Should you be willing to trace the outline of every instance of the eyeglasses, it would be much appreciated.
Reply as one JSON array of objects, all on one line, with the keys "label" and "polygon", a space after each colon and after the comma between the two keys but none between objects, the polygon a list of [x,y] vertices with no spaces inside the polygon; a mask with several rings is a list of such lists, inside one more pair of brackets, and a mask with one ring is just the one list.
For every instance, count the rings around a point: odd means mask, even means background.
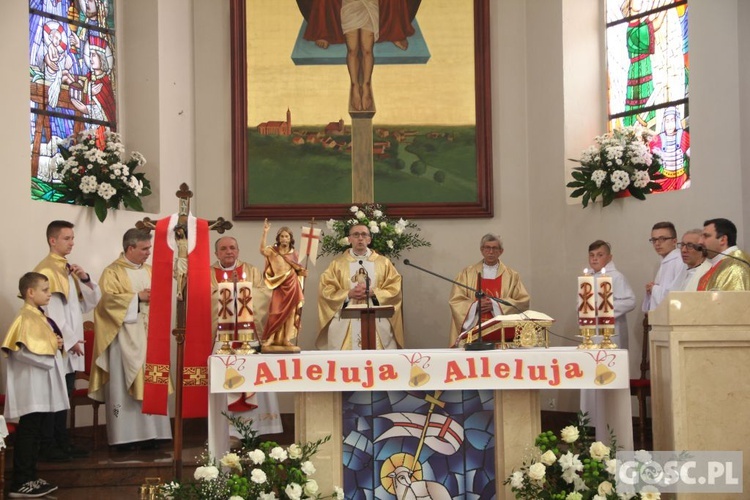
[{"label": "eyeglasses", "polygon": [[701,245],[692,243],[686,243],[680,242],[676,244],[679,249],[686,248],[690,250],[701,251],[704,249]]},{"label": "eyeglasses", "polygon": [[356,238],[369,238],[370,236],[370,234],[365,232],[354,232],[349,234],[351,235],[349,236]]},{"label": "eyeglasses", "polygon": [[500,252],[501,250],[501,248],[496,246],[483,246],[482,249],[489,252]]},{"label": "eyeglasses", "polygon": [[649,242],[653,244],[658,243],[656,242],[663,243],[667,241],[676,239],[676,237],[670,237],[660,236],[662,237],[653,238],[649,238]]}]

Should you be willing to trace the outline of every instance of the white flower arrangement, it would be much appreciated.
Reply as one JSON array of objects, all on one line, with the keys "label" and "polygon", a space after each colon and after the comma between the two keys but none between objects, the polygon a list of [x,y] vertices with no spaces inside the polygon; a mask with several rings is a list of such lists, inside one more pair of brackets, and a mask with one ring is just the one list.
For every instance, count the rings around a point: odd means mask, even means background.
[{"label": "white flower arrangement", "polygon": [[127,160],[123,160],[124,148],[119,134],[99,128],[95,131],[88,129],[70,137],[59,148],[64,161],[57,165],[56,178],[60,181],[53,186],[62,196],[58,201],[93,207],[99,220],[104,221],[110,208],[115,209],[121,206],[143,211],[141,197],[151,194],[150,183],[142,172],[136,172],[137,168],[142,166],[147,162],[141,153],[133,151]]},{"label": "white flower arrangement", "polygon": [[[617,463],[614,457],[616,445],[613,435],[611,447],[599,441],[594,442],[587,435],[588,416],[579,413],[577,424],[563,428],[559,438],[551,431],[542,432],[535,440],[534,447],[520,469],[513,472],[503,483],[510,485],[516,499],[529,500],[620,500],[639,499],[659,500],[659,492],[645,489],[637,495],[617,492],[615,478]],[[636,454],[648,454],[641,450]]]},{"label": "white flower arrangement", "polygon": [[574,180],[568,183],[567,187],[574,188],[570,195],[572,198],[581,197],[583,207],[601,197],[604,206],[608,205],[617,197],[627,193],[640,200],[645,200],[645,195],[660,189],[660,185],[653,180],[660,178],[661,157],[657,151],[652,151],[649,146],[654,134],[648,129],[638,126],[613,129],[613,131],[595,138],[595,144],[583,151],[579,160],[574,160],[582,165],[574,169],[572,176]]},{"label": "white flower arrangement", "polygon": [[367,226],[372,237],[369,247],[385,257],[398,259],[403,251],[419,247],[430,246],[430,243],[418,236],[419,229],[416,223],[401,218],[397,220],[388,218],[385,212],[385,207],[379,204],[352,205],[349,210],[349,214],[341,220],[331,219],[326,223],[328,233],[324,233],[320,250],[321,255],[335,255],[347,250],[350,246],[348,238],[349,229],[355,225],[362,225]]},{"label": "white flower arrangement", "polygon": [[180,500],[184,499],[199,500],[270,500],[333,499],[342,500],[344,496],[343,489],[335,487],[334,493],[327,496],[321,495],[318,483],[312,476],[316,470],[311,459],[321,445],[329,440],[330,436],[311,443],[295,443],[285,448],[274,442],[258,442],[255,431],[251,427],[252,420],[226,415],[234,424],[242,436],[243,448],[237,452],[228,452],[217,463],[205,454],[201,457],[203,464],[197,467],[193,477],[194,482],[177,483],[173,482],[159,486],[156,498],[164,500]]}]

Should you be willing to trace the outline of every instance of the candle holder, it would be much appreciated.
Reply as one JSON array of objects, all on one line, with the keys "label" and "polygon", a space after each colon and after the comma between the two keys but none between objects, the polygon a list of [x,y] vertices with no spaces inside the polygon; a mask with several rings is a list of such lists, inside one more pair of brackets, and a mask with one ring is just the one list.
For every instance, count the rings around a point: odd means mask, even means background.
[{"label": "candle holder", "polygon": [[579,337],[583,337],[583,341],[578,347],[578,349],[583,349],[590,350],[599,348],[599,345],[594,343],[591,338],[595,335],[595,329],[588,327],[581,327]]},{"label": "candle holder", "polygon": [[614,328],[610,327],[599,327],[603,338],[601,343],[599,344],[599,348],[604,349],[615,349],[619,346],[613,342],[612,343],[611,337],[615,335],[614,332]]},{"label": "candle holder", "polygon": [[252,341],[255,340],[255,334],[254,329],[250,323],[240,323],[238,326],[237,340],[242,343],[239,348],[235,349],[235,353],[241,355],[248,355],[257,354],[257,352],[251,344]]},{"label": "candle holder", "polygon": [[216,350],[215,354],[220,355],[226,355],[235,354],[234,348],[232,350],[231,344],[233,337],[234,330],[233,325],[219,324],[218,327],[217,337],[219,342],[222,342],[222,345]]}]

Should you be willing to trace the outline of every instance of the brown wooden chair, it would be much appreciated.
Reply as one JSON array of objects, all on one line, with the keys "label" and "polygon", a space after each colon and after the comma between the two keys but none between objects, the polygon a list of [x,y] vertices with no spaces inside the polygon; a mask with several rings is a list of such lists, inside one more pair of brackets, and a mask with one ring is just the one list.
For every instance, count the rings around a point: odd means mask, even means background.
[{"label": "brown wooden chair", "polygon": [[[98,440],[98,425],[99,407],[101,403],[88,397],[88,385],[87,387],[74,390],[70,398],[70,428],[75,429],[76,413],[76,407],[81,406],[92,406],[93,410],[93,448],[97,450]],[[88,382],[93,361],[94,325],[91,321],[84,322],[85,360],[85,371],[81,372],[76,372],[76,380],[85,380]]]},{"label": "brown wooden chair", "polygon": [[636,379],[630,379],[630,394],[638,399],[639,418],[639,434],[641,447],[646,447],[647,407],[646,398],[651,398],[651,382],[648,376],[650,370],[649,349],[649,332],[651,327],[648,322],[648,315],[646,314],[643,321],[643,336],[642,353],[640,367],[640,377]]}]

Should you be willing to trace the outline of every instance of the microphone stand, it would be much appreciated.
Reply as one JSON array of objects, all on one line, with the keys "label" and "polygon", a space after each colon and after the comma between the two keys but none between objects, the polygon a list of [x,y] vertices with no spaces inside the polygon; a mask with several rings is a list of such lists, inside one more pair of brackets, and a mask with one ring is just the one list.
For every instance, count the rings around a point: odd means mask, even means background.
[{"label": "microphone stand", "polygon": [[494,350],[496,345],[492,342],[482,340],[482,326],[480,306],[482,298],[488,298],[504,305],[516,307],[506,301],[499,298],[486,295],[483,291],[458,282],[436,273],[411,263],[408,259],[404,259],[404,264],[418,269],[431,275],[459,286],[473,292],[477,300],[478,317],[477,336],[476,340],[465,344],[463,349],[472,351],[485,350]]}]

